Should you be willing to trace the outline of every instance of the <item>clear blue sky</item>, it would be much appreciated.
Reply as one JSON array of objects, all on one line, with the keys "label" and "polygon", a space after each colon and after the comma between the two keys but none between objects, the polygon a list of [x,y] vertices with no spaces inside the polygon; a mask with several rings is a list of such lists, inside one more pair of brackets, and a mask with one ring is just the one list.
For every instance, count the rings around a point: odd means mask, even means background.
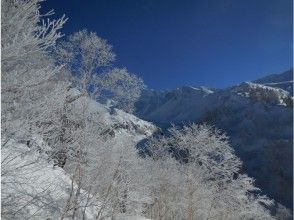
[{"label": "clear blue sky", "polygon": [[292,0],[48,0],[42,4],[44,12],[54,8],[58,17],[64,13],[69,19],[63,30],[66,35],[84,28],[97,32],[97,35],[108,40],[112,44],[117,55],[117,66],[127,67],[130,72],[138,74],[142,77],[149,88],[158,89],[167,89],[185,85],[197,86],[204,85],[210,87],[222,88],[244,81],[252,80],[270,73],[280,73],[292,67],[293,33],[292,14],[293,6]]}]

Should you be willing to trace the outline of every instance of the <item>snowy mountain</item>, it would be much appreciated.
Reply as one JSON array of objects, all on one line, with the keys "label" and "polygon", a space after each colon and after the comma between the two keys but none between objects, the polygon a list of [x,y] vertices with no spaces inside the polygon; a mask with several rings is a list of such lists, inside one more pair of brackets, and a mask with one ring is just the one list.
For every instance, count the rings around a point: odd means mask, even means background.
[{"label": "snowy mountain", "polygon": [[193,87],[183,87],[170,91],[163,92],[153,91],[145,91],[142,96],[142,98],[138,101],[136,105],[138,110],[137,112],[138,116],[144,119],[154,122],[159,125],[163,127],[167,126],[174,122],[176,123],[185,122],[187,118],[190,121],[194,121],[199,120],[206,110],[206,105],[210,106],[211,104],[207,102],[215,91],[202,87],[197,88]]},{"label": "snowy mountain", "polygon": [[292,88],[293,86],[292,69],[282,74],[273,75],[251,82],[245,82],[229,88],[223,89],[209,89],[205,87],[184,87],[169,91],[145,91],[140,99],[137,103],[137,115],[146,120],[153,122],[159,126],[165,128],[169,127],[171,123],[179,124],[193,122],[208,122],[215,125],[225,131],[231,138],[232,145],[243,161],[246,172],[251,176],[255,178],[258,186],[267,194],[279,202],[291,208],[292,206],[292,180],[293,176],[292,161],[292,151],[293,136],[292,125],[293,119],[292,115],[293,105]]}]

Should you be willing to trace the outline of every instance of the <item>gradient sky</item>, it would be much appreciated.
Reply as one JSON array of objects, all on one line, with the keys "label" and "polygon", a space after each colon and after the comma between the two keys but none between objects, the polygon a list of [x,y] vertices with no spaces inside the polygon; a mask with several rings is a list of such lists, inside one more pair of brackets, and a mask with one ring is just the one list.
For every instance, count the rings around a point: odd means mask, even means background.
[{"label": "gradient sky", "polygon": [[69,20],[65,25],[63,31],[66,35],[84,28],[97,33],[97,35],[108,40],[117,55],[116,64],[121,67],[127,67],[131,73],[135,73],[142,77],[149,88],[158,89],[169,89],[184,85],[216,87],[221,88],[245,81],[253,80],[262,76],[273,73],[280,73],[292,67],[293,57],[292,53],[293,47],[293,21],[292,14],[293,6],[292,0],[48,0],[42,4],[42,12],[54,9],[58,17],[65,13]]}]

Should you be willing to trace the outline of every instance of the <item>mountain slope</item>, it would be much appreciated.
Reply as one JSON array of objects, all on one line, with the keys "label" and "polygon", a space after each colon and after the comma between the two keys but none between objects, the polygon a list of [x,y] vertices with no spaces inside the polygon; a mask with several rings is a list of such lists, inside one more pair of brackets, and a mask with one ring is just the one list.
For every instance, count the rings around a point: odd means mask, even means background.
[{"label": "mountain slope", "polygon": [[[2,150],[2,167],[1,194],[3,199],[2,202],[2,219],[37,219],[59,219],[64,210],[63,210],[70,195],[72,184],[71,176],[58,166],[53,166],[53,162],[48,162],[48,156],[42,152],[38,152],[30,148],[25,145],[14,140],[10,140]],[[89,206],[86,210],[85,219],[96,219],[97,210],[94,208]],[[121,214],[115,219],[124,220],[132,219],[136,220],[149,220],[140,216],[125,215]],[[40,138],[35,139],[40,145],[44,145]],[[83,189],[81,194],[88,194]],[[67,217],[66,219],[71,219],[71,217]],[[73,187],[77,187],[75,183]]]},{"label": "mountain slope", "polygon": [[256,83],[257,83],[273,87],[275,87],[283,89],[293,95],[293,69],[291,69],[281,74],[274,74],[267,76],[264,77],[254,81]]},{"label": "mountain slope", "polygon": [[254,82],[246,82],[226,89],[218,90],[209,90],[202,88],[185,87],[166,92],[146,91],[137,104],[137,115],[144,119],[155,123],[159,126],[166,128],[172,123],[179,124],[193,122],[208,122],[215,125],[225,131],[231,137],[231,141],[238,154],[244,162],[244,167],[247,173],[255,178],[258,186],[266,193],[277,201],[285,205],[290,208],[292,207],[292,180],[293,176],[292,159],[293,152],[292,145],[293,141],[292,122],[293,98],[289,92],[280,88],[280,86],[269,86],[268,82],[275,83],[288,79],[290,73],[287,72],[280,75],[276,75],[261,79]]},{"label": "mountain slope", "polygon": [[145,91],[142,96],[142,98],[138,101],[136,105],[138,110],[137,115],[142,118],[156,123],[163,127],[169,126],[171,122],[172,123],[178,123],[183,122],[187,119],[192,121],[199,120],[206,110],[206,107],[211,105],[210,98],[214,91],[203,87],[196,88],[192,87],[184,87],[169,91],[164,92],[150,91]]}]

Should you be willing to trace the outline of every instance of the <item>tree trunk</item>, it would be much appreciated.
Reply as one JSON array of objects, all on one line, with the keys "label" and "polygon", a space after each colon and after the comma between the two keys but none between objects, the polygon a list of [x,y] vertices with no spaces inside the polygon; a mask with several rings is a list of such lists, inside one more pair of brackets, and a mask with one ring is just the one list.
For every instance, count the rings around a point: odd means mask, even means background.
[{"label": "tree trunk", "polygon": [[192,179],[192,175],[190,170],[188,167],[188,218],[186,219],[191,220],[193,220],[194,213],[193,204],[193,192]]}]

